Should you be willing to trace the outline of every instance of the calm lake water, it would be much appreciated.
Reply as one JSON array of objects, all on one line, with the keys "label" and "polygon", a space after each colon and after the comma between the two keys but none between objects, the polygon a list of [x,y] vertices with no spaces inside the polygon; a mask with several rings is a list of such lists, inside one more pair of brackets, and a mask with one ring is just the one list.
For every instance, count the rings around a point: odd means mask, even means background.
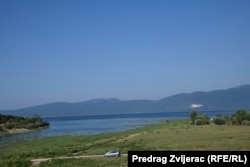
[{"label": "calm lake water", "polygon": [[[92,134],[96,134],[108,132],[122,131],[151,124],[156,124],[166,120],[175,119],[188,118],[190,113],[190,112],[164,112],[160,113],[148,113],[126,114],[99,115],[81,116],[55,117],[48,117],[42,118],[50,123],[50,127],[41,131],[23,134],[17,134],[5,136],[0,136],[0,147],[8,143],[14,142],[18,140],[24,140],[37,138],[47,136],[73,135]],[[225,110],[221,111],[202,111],[203,114],[206,114],[211,117],[219,114],[226,115],[230,115],[236,111],[234,110]]]}]

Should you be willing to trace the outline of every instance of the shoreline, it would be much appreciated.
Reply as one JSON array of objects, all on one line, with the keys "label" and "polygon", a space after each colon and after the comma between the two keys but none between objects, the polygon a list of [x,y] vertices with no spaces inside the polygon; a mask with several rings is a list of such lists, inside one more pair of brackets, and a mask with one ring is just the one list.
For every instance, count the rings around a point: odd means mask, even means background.
[{"label": "shoreline", "polygon": [[20,128],[10,129],[4,129],[4,132],[0,132],[0,137],[9,136],[9,135],[22,134],[30,133],[39,131],[45,129],[49,128],[47,127],[41,127],[43,128],[33,129]]},{"label": "shoreline", "polygon": [[21,129],[17,129],[5,130],[5,132],[0,132],[0,136],[6,136],[10,135],[19,134],[30,133],[36,131],[36,130],[22,128]]},{"label": "shoreline", "polygon": [[[8,166],[5,164],[15,164],[26,163],[30,165],[37,165],[42,160],[53,160],[51,161],[41,162],[48,167],[59,166],[76,166],[76,162],[80,166],[95,166],[99,165],[104,166],[117,166],[117,163],[122,164],[127,165],[127,157],[115,159],[120,162],[109,161],[114,159],[94,157],[86,157],[92,155],[102,155],[106,152],[113,149],[119,149],[123,154],[132,150],[213,150],[250,150],[249,130],[250,126],[226,125],[190,125],[188,119],[179,120],[181,119],[161,123],[124,131],[91,135],[69,136],[70,135],[45,137],[36,140],[20,141],[2,147],[3,153],[0,157],[0,166]],[[82,157],[87,158],[82,161]]]}]

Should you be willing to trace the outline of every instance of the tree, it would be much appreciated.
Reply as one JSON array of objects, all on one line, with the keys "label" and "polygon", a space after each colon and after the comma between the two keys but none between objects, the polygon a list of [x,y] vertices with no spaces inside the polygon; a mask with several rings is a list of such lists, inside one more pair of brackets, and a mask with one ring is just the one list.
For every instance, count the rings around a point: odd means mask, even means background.
[{"label": "tree", "polygon": [[229,125],[231,121],[229,116],[227,114],[225,117],[224,115],[225,124]]},{"label": "tree", "polygon": [[210,124],[209,123],[209,117],[205,114],[203,115],[202,116],[202,125]]},{"label": "tree", "polygon": [[195,122],[195,120],[197,115],[196,111],[192,111],[190,114],[191,124],[194,124]]},{"label": "tree", "polygon": [[248,111],[244,110],[238,110],[236,113],[232,114],[232,123],[234,124],[241,125],[243,120],[250,120],[250,114],[246,112]]}]

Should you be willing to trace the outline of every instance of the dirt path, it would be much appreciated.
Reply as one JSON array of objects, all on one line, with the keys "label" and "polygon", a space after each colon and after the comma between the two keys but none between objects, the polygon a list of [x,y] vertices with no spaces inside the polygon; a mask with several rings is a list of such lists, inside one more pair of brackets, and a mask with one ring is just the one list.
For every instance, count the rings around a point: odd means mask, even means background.
[{"label": "dirt path", "polygon": [[142,133],[137,133],[131,134],[123,138],[117,140],[114,142],[122,142],[132,138],[136,137],[140,135],[146,134],[148,132],[140,132]]},{"label": "dirt path", "polygon": [[[40,163],[43,162],[55,159],[65,159],[80,158],[93,158],[100,157],[104,157],[104,155],[84,155],[82,156],[77,156],[63,157],[49,158],[45,158],[35,159],[31,160],[32,164],[32,166],[39,166]],[[127,156],[127,154],[121,154],[121,156]]]},{"label": "dirt path", "polygon": [[[49,161],[55,159],[65,159],[80,158],[91,158],[104,157],[104,155],[83,155],[81,156],[72,156],[64,157],[48,158],[43,158],[35,159],[31,160],[32,164],[32,166],[40,166],[38,165],[42,162]],[[123,138],[121,138],[117,140],[113,141],[116,142],[122,142],[135,137],[146,133],[148,132],[142,132],[144,133],[139,133],[131,134]],[[121,154],[121,156],[127,156],[127,154]]]},{"label": "dirt path", "polygon": [[[83,155],[81,156],[73,156],[63,157],[49,158],[45,158],[35,159],[31,160],[32,164],[32,166],[40,166],[38,165],[42,162],[49,161],[55,159],[65,159],[80,158],[91,158],[104,157],[104,155]],[[113,142],[122,142],[124,141],[135,137],[146,133],[147,132],[142,132],[144,133],[139,133],[131,134],[123,138],[119,139]],[[121,154],[121,156],[127,156],[127,154]]]}]

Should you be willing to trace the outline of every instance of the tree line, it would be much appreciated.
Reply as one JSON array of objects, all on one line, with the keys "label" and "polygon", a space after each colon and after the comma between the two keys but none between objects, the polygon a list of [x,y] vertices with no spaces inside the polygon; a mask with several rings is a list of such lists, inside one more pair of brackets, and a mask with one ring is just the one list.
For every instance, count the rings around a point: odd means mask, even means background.
[{"label": "tree line", "polygon": [[204,114],[194,111],[190,112],[190,118],[191,124],[200,125],[206,125],[212,123],[219,125],[227,124],[228,125],[249,125],[250,127],[250,111],[244,110],[238,110],[230,116],[226,115],[224,116],[220,114],[219,114],[214,117],[210,119],[206,114]]},{"label": "tree line", "polygon": [[30,117],[24,117],[8,115],[4,115],[0,114],[0,131],[4,131],[4,129],[19,129],[23,128],[28,129],[34,129],[45,128],[49,126],[49,123],[41,118],[39,115],[35,115],[29,118]]}]

